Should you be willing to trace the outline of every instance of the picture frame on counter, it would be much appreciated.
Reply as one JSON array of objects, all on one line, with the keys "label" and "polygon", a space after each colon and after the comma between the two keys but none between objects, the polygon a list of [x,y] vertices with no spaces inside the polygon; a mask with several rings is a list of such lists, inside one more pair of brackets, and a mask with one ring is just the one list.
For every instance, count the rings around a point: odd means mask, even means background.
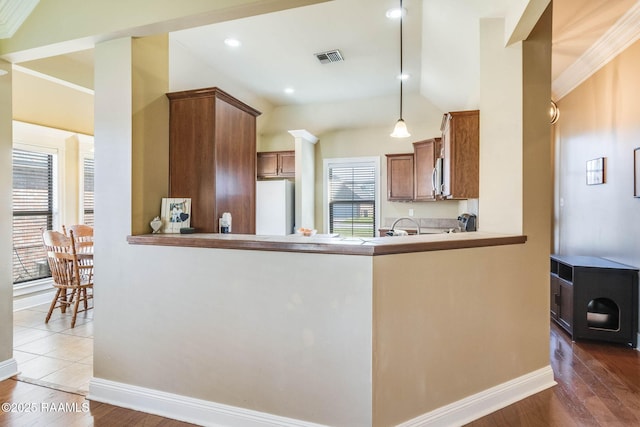
[{"label": "picture frame on counter", "polygon": [[634,198],[640,198],[640,147],[634,149]]},{"label": "picture frame on counter", "polygon": [[596,185],[605,183],[605,158],[603,157],[598,158],[587,161],[586,166],[586,185]]},{"label": "picture frame on counter", "polygon": [[191,219],[191,198],[163,198],[161,209],[162,231],[164,233],[180,233],[180,228],[189,228]]}]

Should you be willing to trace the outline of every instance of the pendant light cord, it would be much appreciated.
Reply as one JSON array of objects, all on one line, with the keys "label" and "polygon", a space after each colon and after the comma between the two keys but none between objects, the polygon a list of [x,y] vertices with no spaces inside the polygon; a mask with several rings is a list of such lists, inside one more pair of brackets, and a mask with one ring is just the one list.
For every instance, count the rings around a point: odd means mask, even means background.
[{"label": "pendant light cord", "polygon": [[400,0],[400,119],[403,120],[402,110],[403,112],[403,0]]}]

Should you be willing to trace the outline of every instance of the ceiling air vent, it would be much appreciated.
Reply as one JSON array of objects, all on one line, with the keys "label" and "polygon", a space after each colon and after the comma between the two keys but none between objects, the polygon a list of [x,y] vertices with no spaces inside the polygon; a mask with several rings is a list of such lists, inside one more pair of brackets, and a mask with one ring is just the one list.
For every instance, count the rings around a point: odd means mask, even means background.
[{"label": "ceiling air vent", "polygon": [[320,63],[324,64],[343,61],[344,59],[339,50],[335,49],[337,50],[325,51],[327,52],[316,53],[315,55],[320,62]]}]

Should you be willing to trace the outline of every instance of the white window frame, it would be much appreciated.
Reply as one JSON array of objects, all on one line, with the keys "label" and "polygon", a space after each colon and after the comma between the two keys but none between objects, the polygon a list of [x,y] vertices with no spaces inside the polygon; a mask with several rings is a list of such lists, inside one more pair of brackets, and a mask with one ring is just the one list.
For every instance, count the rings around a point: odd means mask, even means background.
[{"label": "white window frame", "polygon": [[[380,157],[376,156],[370,156],[368,157],[331,158],[324,158],[323,163],[323,221],[325,232],[329,232],[330,228],[329,219],[329,204],[330,200],[329,189],[329,168],[334,165],[345,166],[361,164],[366,164],[373,165],[375,170],[375,222],[374,226],[380,228],[380,208],[381,204],[380,191]],[[376,234],[376,230],[374,230],[374,235]]]},{"label": "white window frame", "polygon": [[[73,175],[77,171],[67,171],[65,161],[66,141],[76,134],[80,140],[79,155],[93,156],[93,136],[85,135],[53,128],[13,120],[13,148],[29,151],[45,153],[54,155],[53,170],[54,175],[53,192],[53,229],[61,229],[61,220],[65,215],[63,201],[66,197],[64,184],[68,173]],[[24,308],[19,303],[28,299],[15,300],[16,297],[24,298],[46,290],[50,290],[52,281],[48,278],[24,282],[13,286],[14,310]],[[79,162],[78,166],[80,170],[76,173],[83,179],[83,162]],[[82,199],[81,192],[75,196]],[[81,206],[83,213],[85,207]]]},{"label": "white window frame", "polygon": [[[79,190],[78,194],[79,200],[78,204],[79,208],[78,217],[81,223],[85,223],[84,188],[85,176],[84,163],[85,159],[90,159],[94,160],[94,152],[93,137],[85,135],[79,135],[79,157],[78,161],[79,173]],[[95,162],[94,164],[94,175],[95,173]],[[95,192],[95,185],[94,190]]]}]

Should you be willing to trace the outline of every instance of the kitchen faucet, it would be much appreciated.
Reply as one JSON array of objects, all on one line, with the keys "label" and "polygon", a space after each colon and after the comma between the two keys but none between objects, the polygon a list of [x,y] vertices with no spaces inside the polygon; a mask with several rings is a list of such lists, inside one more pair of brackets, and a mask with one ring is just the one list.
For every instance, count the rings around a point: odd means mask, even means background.
[{"label": "kitchen faucet", "polygon": [[394,231],[395,227],[399,222],[403,220],[407,220],[413,222],[416,226],[416,234],[420,235],[420,226],[416,220],[412,218],[408,217],[402,217],[397,219],[393,222],[393,223],[389,232],[387,232],[387,235],[392,236],[394,235]]}]

